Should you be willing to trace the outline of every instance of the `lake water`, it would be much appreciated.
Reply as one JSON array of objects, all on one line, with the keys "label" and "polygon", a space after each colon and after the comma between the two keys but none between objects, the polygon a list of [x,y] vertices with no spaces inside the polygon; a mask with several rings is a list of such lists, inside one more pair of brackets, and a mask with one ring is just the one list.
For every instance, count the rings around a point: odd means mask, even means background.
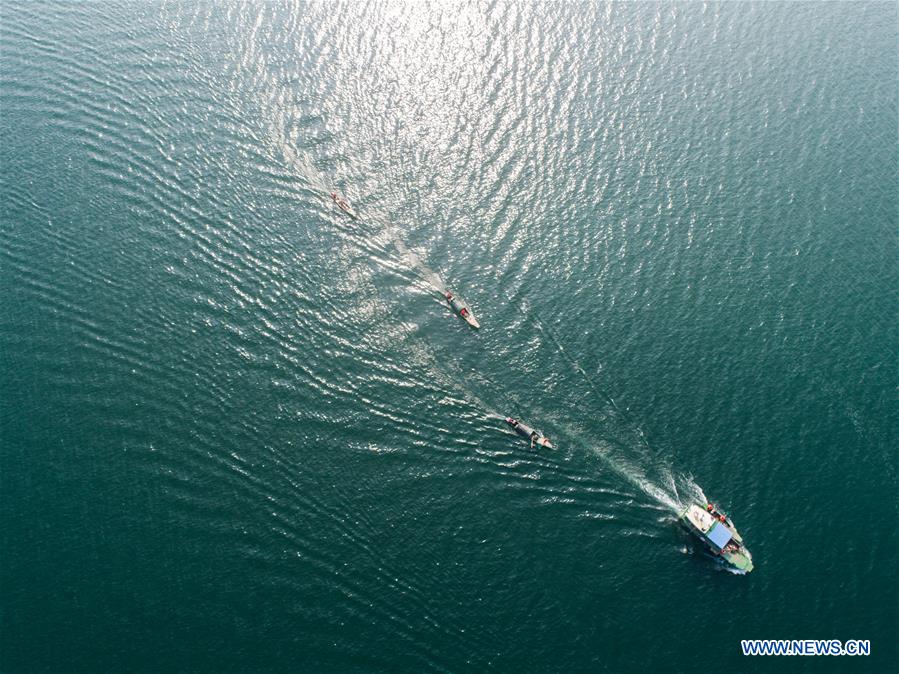
[{"label": "lake water", "polygon": [[[0,585],[0,667],[5,671],[608,671],[886,671],[899,656],[897,417],[897,11],[895,3],[233,3],[120,2],[89,4],[4,2],[0,19]],[[678,509],[708,497],[730,512],[756,560],[748,577],[724,572],[676,527]],[[743,658],[741,638],[872,640],[869,658]],[[501,422],[507,414],[544,429],[557,449],[533,450]],[[448,287],[467,299],[483,327],[477,333],[452,313],[438,292]],[[361,218],[349,219],[328,197],[333,189],[348,197]]]}]

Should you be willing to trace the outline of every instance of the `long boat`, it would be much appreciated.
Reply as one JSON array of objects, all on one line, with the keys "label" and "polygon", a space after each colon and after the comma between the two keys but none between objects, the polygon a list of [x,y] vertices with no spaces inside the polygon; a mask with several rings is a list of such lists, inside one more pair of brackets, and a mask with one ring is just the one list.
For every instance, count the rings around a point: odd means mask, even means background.
[{"label": "long boat", "polygon": [[551,441],[540,431],[534,429],[524,423],[517,420],[511,417],[506,417],[505,422],[521,436],[530,440],[532,445],[536,445],[548,448],[553,448]]}]

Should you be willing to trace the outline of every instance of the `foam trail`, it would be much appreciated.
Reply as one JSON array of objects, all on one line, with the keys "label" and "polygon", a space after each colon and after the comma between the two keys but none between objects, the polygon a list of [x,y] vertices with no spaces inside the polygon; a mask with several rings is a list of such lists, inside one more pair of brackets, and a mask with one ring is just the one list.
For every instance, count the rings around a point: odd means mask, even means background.
[{"label": "foam trail", "polygon": [[[417,273],[438,292],[442,293],[446,286],[439,274],[427,266],[417,254],[410,250],[392,227],[383,223],[375,221],[381,226],[408,267]],[[285,133],[280,133],[279,142],[286,162],[294,168],[299,170],[308,180],[312,188],[329,196],[332,190],[326,183],[321,173],[317,171],[309,160],[299,154],[294,148],[295,138],[293,143],[287,138]]]},{"label": "foam trail", "polygon": [[427,282],[433,286],[435,290],[442,293],[446,286],[441,277],[424,263],[419,256],[409,249],[399,237],[394,233],[390,227],[385,227],[392,240],[397,250],[411,268],[418,272]]},{"label": "foam trail", "polygon": [[291,142],[286,138],[281,138],[280,143],[285,161],[294,169],[298,169],[301,174],[304,175],[313,187],[325,192],[328,191],[324,181],[323,177],[306,158],[301,156],[294,148]]},{"label": "foam trail", "polygon": [[591,378],[576,360],[570,356],[552,330],[543,324],[539,317],[531,317],[531,313],[525,301],[521,300],[517,304],[521,312],[529,317],[532,323],[535,324],[540,331],[549,338],[569,363],[582,377],[595,396],[607,402],[617,411],[619,411],[614,399],[600,391]]},{"label": "foam trail", "polygon": [[412,341],[409,346],[421,364],[427,364],[428,368],[443,386],[456,391],[462,398],[481,410],[486,418],[505,419],[505,417],[499,413],[463,383],[470,377],[452,361],[438,361],[431,350],[424,347],[418,341]]},{"label": "foam trail", "polygon": [[[655,500],[674,510],[680,510],[678,484],[667,465],[663,468],[667,490],[651,480],[642,469],[627,462],[624,457],[616,457],[610,454],[611,447],[595,447],[594,451],[613,470]],[[639,437],[638,444],[645,451],[650,449],[642,430],[635,424],[628,421],[613,399],[602,391],[574,357],[568,353],[554,332],[531,313],[525,301],[517,301],[518,308],[551,341],[569,364],[583,379],[595,397],[606,405],[608,415],[622,419],[633,433]],[[332,191],[323,176],[306,156],[297,151],[297,131],[290,133],[286,118],[273,125],[274,136],[287,164],[299,172],[308,182],[309,187],[326,195]],[[417,274],[437,292],[442,294],[446,289],[446,284],[437,272],[432,269],[414,252],[408,248],[394,227],[386,223],[377,223],[393,244],[401,258],[411,270]],[[489,416],[501,419],[506,417],[496,412],[463,383],[468,377],[448,375],[444,369],[449,363],[436,363],[431,353],[419,353],[420,357],[430,360],[431,369],[444,383],[462,394],[463,398],[475,404]],[[702,492],[691,480],[684,486],[688,492]],[[288,110],[282,99],[276,109]],[[490,386],[491,390],[500,390],[495,386]],[[651,458],[645,456],[644,464]]]},{"label": "foam trail", "polygon": [[654,482],[640,469],[612,456],[609,448],[595,445],[591,447],[594,454],[600,458],[613,470],[653,499],[667,507],[674,512],[680,512],[682,507],[677,498]]},{"label": "foam trail", "polygon": [[[685,503],[698,499],[705,503],[705,497],[698,485],[687,475],[677,479],[668,465],[663,464],[659,468],[662,479],[658,482],[650,479],[644,470],[626,461],[623,457],[615,458],[610,453],[612,447],[602,448],[595,447],[594,451],[610,468],[636,486],[649,496],[674,511],[679,513],[683,508]],[[639,449],[645,454],[644,463],[654,460],[648,454],[651,448],[641,428],[627,417],[626,413],[620,409],[612,398],[601,390],[583,368],[566,350],[552,329],[531,313],[525,300],[517,301],[518,308],[554,345],[573,369],[579,373],[594,396],[609,406],[608,412],[610,417],[617,417],[636,435]]]},{"label": "foam trail", "polygon": [[[297,151],[299,140],[299,129],[290,130],[289,111],[292,107],[288,104],[289,92],[285,89],[271,94],[272,122],[271,128],[275,144],[279,147],[287,165],[299,172],[308,182],[310,189],[329,195],[333,191],[333,187],[317,169],[305,154]],[[421,258],[407,247],[395,229],[387,223],[373,221],[381,226],[408,267],[417,273],[438,292],[442,295],[446,287],[441,277],[424,263]],[[359,218],[364,220],[362,212]]]},{"label": "foam trail", "polygon": [[[651,480],[644,471],[620,458],[612,457],[609,448],[594,447],[594,452],[612,469],[651,498],[677,512],[682,509],[682,500],[678,488],[678,482],[666,465],[662,469],[666,477],[667,490]],[[583,379],[596,398],[608,406],[610,416],[621,418],[638,436],[641,449],[650,450],[642,429],[628,420],[612,398],[601,390],[576,359],[568,353],[554,331],[533,315],[525,301],[516,301],[519,309],[554,345],[569,364]],[[393,227],[384,223],[377,223],[381,226],[403,261],[437,292],[442,294],[446,288],[446,284],[437,272],[430,268],[416,253],[409,249]],[[309,161],[296,152],[286,133],[281,133],[279,141],[286,161],[304,174],[312,187],[326,194],[330,192],[322,176]],[[444,383],[461,394],[463,398],[485,411],[488,417],[504,419],[504,415],[497,412],[474,393],[471,388],[461,384],[465,377],[440,376]],[[691,479],[683,485],[685,491],[694,497],[698,493],[704,503],[702,491]],[[441,366],[428,354],[418,354],[431,361],[431,370],[436,373],[443,373]]]}]

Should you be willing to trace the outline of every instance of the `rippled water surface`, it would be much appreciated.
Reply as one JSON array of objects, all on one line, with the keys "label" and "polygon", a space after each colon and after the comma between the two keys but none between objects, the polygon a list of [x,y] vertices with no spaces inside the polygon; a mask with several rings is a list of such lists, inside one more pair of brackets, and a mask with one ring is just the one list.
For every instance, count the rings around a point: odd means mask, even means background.
[{"label": "rippled water surface", "polygon": [[[885,671],[897,659],[897,471],[896,440],[897,14],[895,3],[761,4],[383,3],[3,3],[0,12],[0,497],[2,503],[0,661],[2,671],[768,671]],[[675,527],[678,508],[706,495],[730,511],[754,555],[757,569],[746,578],[724,573]],[[871,658],[745,660],[740,638],[871,639]],[[532,450],[501,422],[507,414],[539,426],[557,449]],[[476,333],[452,313],[438,292],[447,286],[466,298],[483,325]],[[345,193],[360,217],[352,221],[328,197]]]}]

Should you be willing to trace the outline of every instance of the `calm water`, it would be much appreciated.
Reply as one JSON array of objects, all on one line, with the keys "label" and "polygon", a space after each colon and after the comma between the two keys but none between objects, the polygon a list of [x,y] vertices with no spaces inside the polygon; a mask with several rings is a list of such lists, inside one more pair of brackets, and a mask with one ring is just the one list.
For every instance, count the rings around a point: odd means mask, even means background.
[{"label": "calm water", "polygon": [[[109,2],[86,5],[4,2],[0,11],[0,592],[0,667],[4,671],[884,671],[896,662],[899,625],[897,506],[897,11],[895,3],[821,4],[227,3]],[[705,494],[732,513],[757,561],[750,577],[724,573],[674,526],[678,507]],[[871,639],[871,658],[744,659],[740,638]],[[559,449],[532,451],[496,418],[510,413],[543,428]],[[433,287],[446,284],[468,299],[484,327],[476,333],[450,312]],[[363,218],[353,223],[327,197],[332,188],[345,193]]]}]

